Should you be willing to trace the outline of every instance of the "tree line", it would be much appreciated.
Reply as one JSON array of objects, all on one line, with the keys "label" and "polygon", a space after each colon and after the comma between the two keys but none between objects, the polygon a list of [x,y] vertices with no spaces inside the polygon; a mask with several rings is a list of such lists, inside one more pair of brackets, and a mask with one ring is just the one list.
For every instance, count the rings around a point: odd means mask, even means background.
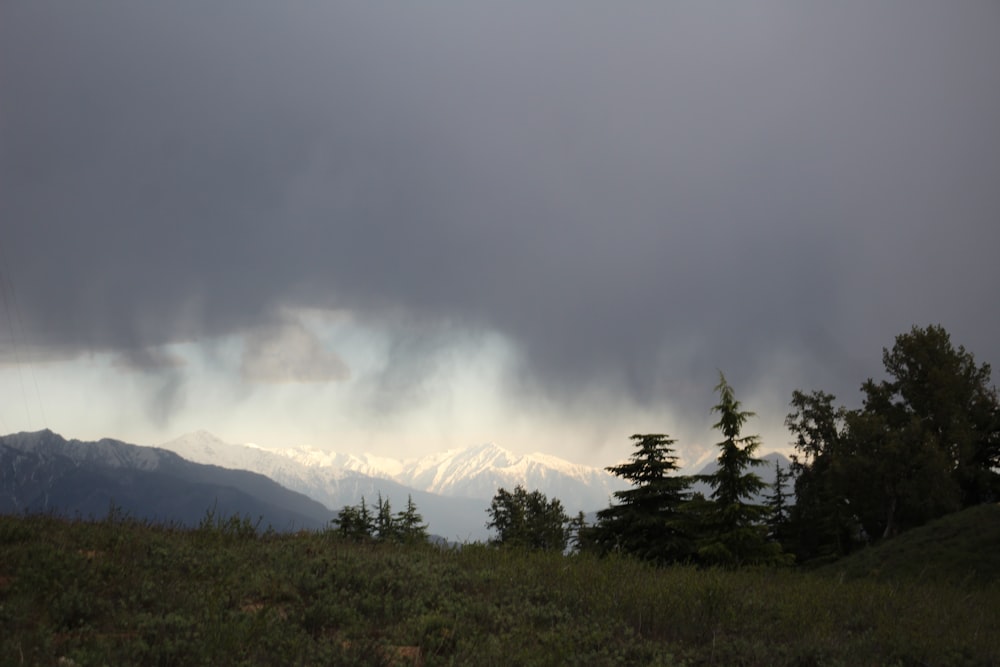
[{"label": "tree line", "polygon": [[331,522],[332,531],[341,538],[358,541],[369,540],[404,543],[426,542],[428,538],[427,527],[411,496],[408,496],[406,508],[393,515],[388,498],[384,500],[379,492],[375,509],[368,506],[363,495],[359,504],[355,506],[344,506]]},{"label": "tree line", "polygon": [[[569,519],[558,500],[519,486],[512,492],[500,488],[487,511],[497,545],[611,554],[625,554],[658,563],[689,563],[726,566],[801,562],[836,558],[954,511],[1000,499],[1000,404],[988,364],[977,365],[972,354],[953,344],[943,327],[933,325],[896,336],[893,349],[882,349],[886,379],[862,383],[863,405],[857,410],[835,405],[836,396],[822,391],[794,391],[785,423],[795,441],[790,471],[778,467],[770,489],[754,471],[766,462],[756,456],[760,437],[743,433],[752,412],[743,409],[726,379],[720,372],[715,428],[720,434],[716,472],[706,475],[680,475],[674,440],[664,433],[631,435],[633,451],[628,461],[605,469],[632,485],[613,494],[615,502],[597,513],[596,523],[588,526],[582,513]],[[707,497],[690,490],[700,480],[712,489]]]}]

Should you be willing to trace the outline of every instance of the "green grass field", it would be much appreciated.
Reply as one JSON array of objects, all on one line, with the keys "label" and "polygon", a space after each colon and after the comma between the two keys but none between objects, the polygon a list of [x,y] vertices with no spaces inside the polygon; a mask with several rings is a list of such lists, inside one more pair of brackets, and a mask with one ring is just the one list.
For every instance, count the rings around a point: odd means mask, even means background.
[{"label": "green grass field", "polygon": [[976,541],[1000,524],[1000,507],[978,508],[925,528],[935,537],[921,542],[918,531],[821,571],[773,570],[725,571],[681,567],[657,569],[633,561],[510,551],[476,545],[453,551],[436,547],[344,542],[324,533],[258,535],[247,520],[209,521],[195,531],[156,526],[114,516],[99,522],[69,521],[47,517],[0,517],[0,664],[29,665],[749,665],[1000,665],[1000,583],[997,579],[997,535]]}]

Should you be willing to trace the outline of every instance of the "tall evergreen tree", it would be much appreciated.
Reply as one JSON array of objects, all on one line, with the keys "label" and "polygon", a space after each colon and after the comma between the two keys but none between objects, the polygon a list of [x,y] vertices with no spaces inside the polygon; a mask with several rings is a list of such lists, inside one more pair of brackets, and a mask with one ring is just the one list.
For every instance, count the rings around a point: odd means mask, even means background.
[{"label": "tall evergreen tree", "polygon": [[768,538],[784,546],[787,540],[790,517],[788,497],[788,487],[791,475],[782,467],[780,460],[775,460],[775,480],[771,487],[771,492],[767,500],[767,516],[766,523],[768,527]]},{"label": "tall evergreen tree", "polygon": [[574,552],[579,553],[588,553],[597,551],[593,536],[594,528],[588,525],[585,515],[583,511],[579,511],[577,515],[571,519],[569,525],[570,541],[570,545]]},{"label": "tall evergreen tree", "polygon": [[382,541],[395,541],[398,537],[398,531],[396,523],[391,511],[390,503],[388,499],[383,499],[380,492],[378,493],[376,511],[374,521],[374,530],[378,539]]},{"label": "tall evergreen tree", "polygon": [[720,453],[716,472],[705,477],[714,490],[710,497],[713,504],[708,514],[710,524],[705,527],[707,534],[698,551],[700,559],[708,563],[729,566],[748,564],[781,562],[783,558],[778,544],[767,541],[767,531],[763,521],[767,513],[766,508],[750,501],[765,488],[766,483],[750,469],[762,465],[764,461],[753,456],[761,441],[758,435],[741,435],[743,426],[754,413],[742,409],[724,375],[720,371],[720,381],[715,389],[719,395],[719,403],[711,409],[719,414],[719,421],[713,426],[722,433],[724,440],[718,443]]},{"label": "tall evergreen tree", "polygon": [[674,440],[663,434],[634,434],[630,439],[636,444],[628,462],[606,468],[611,473],[632,483],[634,487],[612,494],[620,502],[598,512],[598,522],[588,535],[602,553],[618,552],[661,563],[686,561],[691,555],[692,545],[682,508],[687,499],[691,478],[673,475],[678,469],[677,458],[673,453]]},{"label": "tall evergreen tree", "polygon": [[427,540],[427,525],[423,523],[423,517],[418,511],[412,499],[412,495],[408,495],[406,509],[398,514],[395,518],[396,534],[397,538],[404,542],[422,542]]}]

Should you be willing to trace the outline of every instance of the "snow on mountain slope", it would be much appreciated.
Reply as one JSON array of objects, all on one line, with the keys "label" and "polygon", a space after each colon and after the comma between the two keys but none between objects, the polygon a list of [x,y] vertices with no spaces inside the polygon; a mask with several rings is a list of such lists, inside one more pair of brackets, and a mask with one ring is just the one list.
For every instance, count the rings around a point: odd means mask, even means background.
[{"label": "snow on mountain slope", "polygon": [[359,456],[351,454],[329,452],[313,447],[271,449],[275,454],[279,454],[308,467],[317,467],[334,468],[346,471],[350,471],[373,477],[393,479],[402,471],[403,465],[399,460],[383,457],[378,457],[366,454]]},{"label": "snow on mountain slope", "polygon": [[247,470],[265,475],[284,487],[300,492],[336,511],[345,506],[358,504],[363,498],[372,506],[379,495],[390,503],[394,511],[405,507],[408,497],[412,498],[432,533],[456,541],[485,540],[489,535],[485,527],[487,502],[458,502],[454,499],[409,488],[383,475],[378,477],[364,474],[349,467],[360,461],[366,465],[371,465],[362,458],[310,450],[292,450],[272,451],[251,445],[229,444],[207,432],[201,431],[177,438],[159,446],[194,462],[212,464],[220,467]]},{"label": "snow on mountain slope", "polygon": [[205,431],[199,431],[175,439],[160,446],[194,462],[210,464],[226,468],[250,470],[267,476],[282,485],[306,494],[335,510],[347,504],[356,504],[363,493],[371,499],[379,492],[371,483],[371,477],[349,465],[340,464],[347,459],[342,455],[331,454],[327,459],[307,456],[295,457],[288,454],[296,450],[272,451],[249,444],[230,444]]},{"label": "snow on mountain slope", "polygon": [[421,458],[404,461],[389,458],[331,452],[312,447],[287,448],[268,450],[253,446],[228,444],[208,432],[200,431],[160,445],[194,461],[247,469],[267,475],[280,483],[301,491],[327,504],[342,495],[337,492],[337,482],[355,475],[392,481],[415,490],[452,498],[471,498],[489,501],[500,487],[512,489],[519,484],[530,490],[538,489],[551,498],[559,498],[568,513],[601,509],[608,505],[612,492],[627,487],[621,481],[601,469],[575,464],[547,454],[518,455],[491,443],[436,453]]},{"label": "snow on mountain slope", "polygon": [[530,490],[539,489],[550,498],[558,498],[569,513],[602,509],[608,505],[612,492],[627,487],[621,481],[601,469],[576,464],[545,454],[516,455],[492,443],[463,449],[447,451],[405,463],[402,472],[395,477],[403,484],[447,496],[459,496],[491,499],[501,486],[510,490],[519,484]]},{"label": "snow on mountain slope", "polygon": [[191,461],[215,465],[226,468],[251,470],[268,476],[280,482],[277,477],[296,477],[307,473],[312,466],[304,465],[279,453],[264,449],[251,444],[233,444],[227,443],[207,431],[197,431],[160,445],[164,449],[170,450]]}]

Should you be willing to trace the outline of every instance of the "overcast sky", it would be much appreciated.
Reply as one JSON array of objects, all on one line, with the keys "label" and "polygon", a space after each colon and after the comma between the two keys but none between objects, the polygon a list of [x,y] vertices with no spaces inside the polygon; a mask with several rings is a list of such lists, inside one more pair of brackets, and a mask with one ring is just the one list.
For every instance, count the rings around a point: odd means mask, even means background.
[{"label": "overcast sky", "polygon": [[46,427],[77,438],[114,437],[150,445],[202,427],[230,440],[404,456],[491,441],[519,452],[541,451],[604,467],[626,457],[632,432],[671,433],[688,459],[718,440],[710,411],[720,370],[727,375],[769,451],[789,445],[782,423],[792,389],[823,389],[856,406],[861,382],[881,372],[881,351],[914,325],[941,324],[980,361],[1000,364],[1000,2],[906,0],[823,3],[559,2],[0,2],[0,428],[3,432]]}]

